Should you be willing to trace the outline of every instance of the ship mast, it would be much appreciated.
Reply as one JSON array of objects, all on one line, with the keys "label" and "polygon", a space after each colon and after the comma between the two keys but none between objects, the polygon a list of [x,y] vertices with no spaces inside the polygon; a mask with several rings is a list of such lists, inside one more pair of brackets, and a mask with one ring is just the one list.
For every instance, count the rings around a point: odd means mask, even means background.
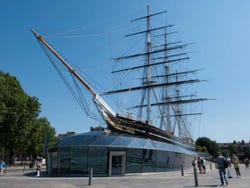
[{"label": "ship mast", "polygon": [[43,45],[59,60],[68,70],[71,73],[88,89],[93,96],[93,100],[99,109],[102,113],[103,117],[107,116],[107,114],[111,114],[111,115],[115,116],[115,113],[111,108],[97,93],[79,74],[63,59],[49,43],[40,35],[33,29],[31,29],[32,32],[38,41]]},{"label": "ship mast", "polygon": [[[147,124],[154,124],[153,121],[156,118],[160,118],[158,127],[166,131],[171,135],[176,133],[179,137],[185,138],[190,137],[190,133],[186,125],[184,116],[199,115],[202,113],[189,113],[184,114],[181,109],[183,104],[194,103],[209,100],[206,98],[195,98],[194,95],[183,95],[180,91],[180,86],[190,84],[201,82],[207,80],[192,79],[189,75],[199,71],[197,70],[172,72],[172,67],[170,71],[170,64],[175,64],[189,59],[188,52],[183,52],[183,48],[184,48],[192,43],[183,44],[179,41],[169,42],[167,38],[169,34],[174,34],[178,32],[174,31],[168,33],[166,28],[170,28],[175,25],[167,25],[159,27],[151,27],[151,17],[168,12],[164,11],[153,14],[150,13],[149,6],[147,6],[147,15],[130,21],[146,20],[146,30],[126,35],[127,38],[135,35],[144,34],[146,35],[146,50],[143,52],[121,56],[113,59],[117,61],[136,58],[145,57],[144,64],[120,69],[113,70],[112,73],[119,73],[129,71],[138,70],[140,69],[144,71],[144,76],[141,85],[137,86],[109,91],[102,94],[103,95],[117,94],[119,93],[137,91],[142,91],[142,97],[139,105],[134,105],[131,109],[138,108],[139,112],[138,119],[141,119],[144,114]],[[164,34],[153,35],[155,37],[160,36],[164,37],[164,44],[158,45],[152,45],[152,34],[157,32],[164,29]],[[152,111],[156,106],[160,115],[157,117]],[[165,70],[161,75],[153,75],[153,70],[159,73],[159,70]],[[182,77],[187,75],[186,79],[178,79],[178,77]],[[155,94],[159,95],[162,91],[161,98]],[[174,130],[178,128],[178,132]]]},{"label": "ship mast", "polygon": [[[136,84],[128,88],[121,88],[103,93],[102,96],[107,95],[128,92],[140,91],[142,95],[139,102],[133,106],[126,109],[131,109],[135,108],[139,109],[138,118],[124,116],[114,112],[111,108],[100,96],[56,51],[42,36],[32,29],[31,30],[38,41],[43,46],[59,60],[67,69],[93,96],[93,101],[101,114],[108,127],[111,131],[139,136],[154,139],[160,141],[181,144],[190,139],[190,133],[186,125],[184,116],[199,115],[202,113],[188,113],[184,114],[182,111],[182,105],[209,100],[206,98],[197,98],[196,95],[184,95],[179,91],[182,85],[192,84],[203,81],[186,76],[195,73],[199,70],[183,70],[173,73],[172,64],[176,64],[189,59],[186,52],[181,50],[189,44],[183,44],[179,41],[169,42],[168,35],[177,32],[167,32],[167,28],[174,26],[172,25],[167,25],[159,27],[151,27],[151,17],[168,12],[164,11],[152,14],[150,12],[149,6],[147,6],[147,15],[130,21],[132,22],[140,20],[146,21],[146,29],[138,32],[126,35],[126,37],[143,34],[146,36],[144,45],[143,52],[123,56],[113,59],[117,61],[135,58],[143,58],[143,62],[128,68],[113,70],[112,73],[137,70],[143,72],[143,77],[136,80]],[[156,36],[164,36],[164,44],[156,45],[152,44],[152,38]],[[183,75],[188,77],[183,80]],[[175,135],[175,128],[176,129],[177,135]],[[164,34],[161,33],[164,28]],[[129,78],[126,80],[132,82]],[[172,91],[175,87],[175,92]],[[49,57],[53,64],[51,57]],[[158,33],[158,35],[153,35]]]},{"label": "ship mast", "polygon": [[[145,73],[145,78],[143,78],[142,86],[141,87],[133,88],[129,88],[127,89],[131,91],[134,90],[142,90],[141,106],[145,106],[144,105],[145,100],[147,105],[146,110],[146,122],[149,124],[153,123],[152,122],[152,114],[151,110],[152,106],[152,91],[155,86],[153,79],[152,81],[151,69],[154,65],[155,66],[166,63],[166,61],[154,63],[151,62],[152,58],[151,55],[155,54],[156,53],[165,52],[166,50],[165,48],[151,51],[151,47],[152,43],[151,42],[151,32],[169,27],[171,27],[174,25],[169,25],[156,28],[151,28],[151,17],[161,14],[165,13],[168,11],[157,12],[159,13],[150,14],[150,9],[148,5],[147,7],[147,15],[142,17],[131,20],[131,22],[137,21],[139,20],[146,19],[146,30],[126,35],[126,37],[128,37],[140,34],[146,34],[146,51],[143,53],[134,54],[125,56],[117,57],[119,58],[114,58],[114,60],[118,61],[120,60],[134,58],[142,56],[146,56],[146,61],[144,65],[139,66],[131,67],[127,69],[124,69],[112,71],[112,73],[116,73],[135,69],[144,69]],[[103,95],[122,92],[126,92],[125,91],[119,90],[114,90],[116,91],[111,91],[103,93]],[[141,118],[142,114],[142,108],[140,108],[138,117]]]},{"label": "ship mast", "polygon": [[[170,109],[171,105],[167,105],[163,107],[167,108],[165,110],[164,108],[164,112],[166,111],[167,125],[168,126],[164,128],[171,134],[172,126],[170,114]],[[165,74],[168,75],[169,75],[170,71],[169,69],[168,58],[168,50],[165,51],[165,55],[164,59],[167,63],[165,65]],[[164,98],[167,100],[165,101],[169,101],[170,97],[170,89],[167,85],[164,93],[165,94]],[[165,47],[166,49],[168,48],[167,43],[168,45],[167,36],[167,31],[165,27],[164,32]],[[169,78],[170,77],[166,76],[165,81],[167,83],[169,82]],[[165,116],[160,117],[162,118]],[[165,123],[164,121],[161,122]],[[161,126],[163,126],[162,124]]]},{"label": "ship mast", "polygon": [[[151,44],[150,27],[150,16],[149,18],[150,13],[149,6],[147,6],[147,44],[146,42],[147,46],[147,66],[148,64],[147,70],[146,85],[149,86],[150,86],[151,82],[151,75],[150,58]],[[148,87],[147,104],[148,104],[147,107],[147,120],[150,125],[151,121],[151,89],[152,88]]]}]

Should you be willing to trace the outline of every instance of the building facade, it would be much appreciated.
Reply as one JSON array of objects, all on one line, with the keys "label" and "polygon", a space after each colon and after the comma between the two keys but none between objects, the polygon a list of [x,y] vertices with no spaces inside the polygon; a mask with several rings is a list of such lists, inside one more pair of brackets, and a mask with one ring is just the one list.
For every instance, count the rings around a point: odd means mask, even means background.
[{"label": "building facade", "polygon": [[129,136],[113,135],[108,134],[104,131],[91,131],[87,133],[79,134],[64,138],[56,145],[49,150],[48,155],[48,174],[54,176],[88,176],[90,168],[92,168],[94,176],[118,176],[126,174],[135,173],[162,172],[180,170],[182,164],[184,168],[190,168],[191,162],[196,154],[197,153],[183,146],[160,142],[148,139],[133,137]]}]

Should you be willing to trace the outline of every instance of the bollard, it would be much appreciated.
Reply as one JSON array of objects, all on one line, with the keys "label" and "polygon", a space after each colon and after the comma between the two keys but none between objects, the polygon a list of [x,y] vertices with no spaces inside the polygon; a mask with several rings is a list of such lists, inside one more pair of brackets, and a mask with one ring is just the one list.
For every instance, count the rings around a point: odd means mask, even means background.
[{"label": "bollard", "polygon": [[212,163],[210,163],[210,169],[212,172]]},{"label": "bollard", "polygon": [[182,163],[181,166],[181,175],[184,176],[184,167]]},{"label": "bollard", "polygon": [[91,184],[93,173],[93,168],[90,168],[89,175],[89,180],[88,185],[92,185]]},{"label": "bollard", "polygon": [[25,171],[25,165],[24,163],[23,170],[23,174]]},{"label": "bollard", "polygon": [[198,187],[198,182],[197,169],[198,168],[194,167],[194,175],[195,187]]},{"label": "bollard", "polygon": [[6,167],[4,169],[4,174],[7,174],[7,164]]}]

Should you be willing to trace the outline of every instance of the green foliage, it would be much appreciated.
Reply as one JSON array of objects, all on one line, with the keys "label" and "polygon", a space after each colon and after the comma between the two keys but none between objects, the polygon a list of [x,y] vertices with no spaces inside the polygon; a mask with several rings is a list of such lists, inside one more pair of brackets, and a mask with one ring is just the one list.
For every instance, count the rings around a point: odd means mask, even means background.
[{"label": "green foliage", "polygon": [[245,141],[243,140],[238,142],[235,140],[231,143],[222,144],[219,148],[219,146],[215,141],[211,141],[210,139],[205,137],[201,137],[196,140],[196,151],[206,153],[206,148],[208,153],[215,157],[217,156],[218,152],[221,152],[224,156],[228,153],[230,155],[235,154],[240,157],[239,158],[240,160],[244,160],[245,156],[246,157],[250,158],[250,150],[249,143],[245,143]]},{"label": "green foliage", "polygon": [[200,148],[204,147],[206,148],[208,153],[213,156],[216,156],[217,155],[219,151],[219,147],[217,143],[215,141],[211,141],[209,138],[205,137],[201,137],[197,139],[196,142],[196,148]]},{"label": "green foliage", "polygon": [[26,152],[31,154],[33,156],[40,155],[38,156],[43,156],[44,154],[44,146],[46,134],[49,134],[50,136],[48,145],[49,145],[50,148],[55,142],[55,132],[54,128],[51,128],[49,122],[46,118],[39,118],[34,122],[34,126],[31,128],[29,137],[30,139],[27,146],[27,150]]},{"label": "green foliage", "polygon": [[[20,154],[28,156],[32,155],[33,156],[42,153],[45,135],[48,131],[53,139],[55,135],[55,130],[50,126],[49,121],[45,118],[38,118],[40,111],[40,104],[36,97],[32,97],[26,94],[23,90],[20,84],[16,78],[6,73],[0,72],[0,143],[1,153],[5,158],[12,159],[14,154]],[[52,138],[50,144],[54,141]]]},{"label": "green foliage", "polygon": [[236,144],[229,144],[228,148],[228,152],[226,152],[230,154],[234,154],[238,153],[238,150],[236,146],[234,145]]},{"label": "green foliage", "polygon": [[196,145],[196,151],[206,153],[208,153],[207,148],[204,146],[202,146]]}]

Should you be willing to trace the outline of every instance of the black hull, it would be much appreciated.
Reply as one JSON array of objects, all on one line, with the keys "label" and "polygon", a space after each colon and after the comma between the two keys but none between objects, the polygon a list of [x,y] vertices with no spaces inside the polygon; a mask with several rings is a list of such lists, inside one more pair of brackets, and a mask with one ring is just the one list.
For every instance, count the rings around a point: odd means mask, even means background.
[{"label": "black hull", "polygon": [[106,118],[106,122],[108,127],[111,131],[120,133],[127,134],[139,137],[146,138],[162,142],[169,143],[182,146],[183,147],[190,150],[194,151],[195,149],[194,145],[188,142],[186,142],[179,138],[169,134],[169,133],[152,125],[148,124],[145,122],[140,121],[128,118],[119,115],[113,116],[111,115]]}]

